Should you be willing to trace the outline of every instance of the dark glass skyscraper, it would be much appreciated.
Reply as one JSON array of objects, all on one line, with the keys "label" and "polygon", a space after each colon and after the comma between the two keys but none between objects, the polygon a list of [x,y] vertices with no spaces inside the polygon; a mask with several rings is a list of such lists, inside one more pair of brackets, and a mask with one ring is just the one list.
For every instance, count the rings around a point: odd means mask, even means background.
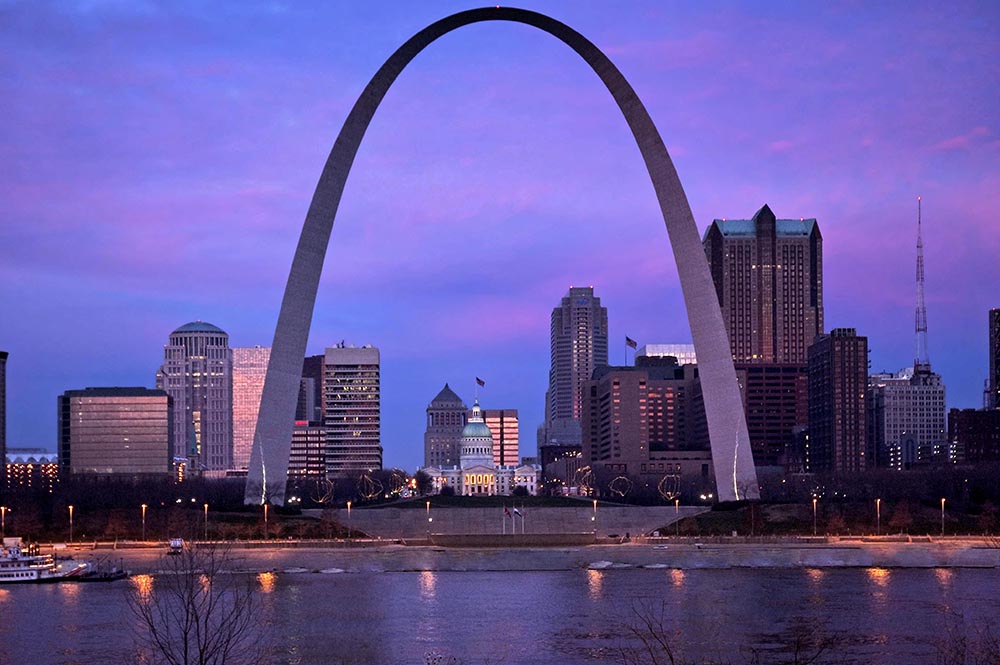
[{"label": "dark glass skyscraper", "polygon": [[1000,307],[989,310],[989,376],[988,381],[987,408],[1000,408]]},{"label": "dark glass skyscraper", "polygon": [[854,328],[836,328],[828,335],[821,335],[809,349],[808,367],[809,413],[809,471],[829,471],[846,474],[867,469],[866,396],[868,358],[866,337],[858,336]]},{"label": "dark glass skyscraper", "polygon": [[5,460],[6,452],[6,364],[8,356],[8,352],[4,351],[0,351],[0,460]]},{"label": "dark glass skyscraper", "polygon": [[538,443],[540,447],[546,445],[579,446],[581,442],[580,423],[584,385],[591,379],[594,369],[608,365],[608,319],[607,310],[594,295],[593,287],[571,287],[559,305],[552,310],[550,332],[551,365],[545,407],[545,422],[539,430]]}]

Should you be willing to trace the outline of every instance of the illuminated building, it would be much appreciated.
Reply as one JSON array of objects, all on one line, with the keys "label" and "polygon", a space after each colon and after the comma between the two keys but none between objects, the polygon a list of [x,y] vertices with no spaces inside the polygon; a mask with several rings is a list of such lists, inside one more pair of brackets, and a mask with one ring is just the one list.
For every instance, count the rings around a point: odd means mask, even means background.
[{"label": "illuminated building", "polygon": [[352,472],[382,469],[382,454],[380,422],[380,355],[378,349],[370,346],[349,347],[342,344],[324,351],[323,410],[326,441],[326,464],[328,476]]},{"label": "illuminated building", "polygon": [[170,334],[169,342],[164,348],[164,362],[156,376],[156,387],[165,391],[173,398],[173,456],[189,458],[188,473],[206,473],[212,476],[222,476],[232,465],[233,444],[232,389],[232,354],[228,344],[228,334],[212,324],[198,321],[183,325]]},{"label": "illuminated building", "polygon": [[232,465],[234,469],[246,469],[249,463],[259,408],[270,352],[270,347],[232,347],[232,368],[233,460]]},{"label": "illuminated building", "polygon": [[296,421],[293,431],[288,473],[288,480],[323,478],[326,474],[326,441],[325,430],[320,422]]},{"label": "illuminated building", "polygon": [[638,347],[635,355],[636,363],[641,358],[655,358],[672,357],[676,358],[678,365],[682,365],[697,364],[697,357],[693,344],[646,344]]},{"label": "illuminated building", "polygon": [[867,469],[866,402],[868,356],[866,337],[857,335],[854,328],[836,328],[829,334],[819,336],[809,350],[808,368],[809,454],[809,472],[830,471],[838,473],[852,473]]},{"label": "illuminated building", "polygon": [[125,388],[113,387],[66,391],[58,399],[59,462],[62,468],[72,474],[93,474],[104,475],[117,474],[138,475],[171,473],[172,399],[165,391],[142,388]]},{"label": "illuminated building", "polygon": [[517,409],[485,409],[483,413],[483,418],[493,437],[493,461],[496,466],[516,466],[519,459],[519,422]]},{"label": "illuminated building", "polygon": [[59,471],[58,456],[43,449],[37,448],[9,448],[5,457],[5,483],[6,489],[13,492],[37,490],[52,493],[59,480]]}]

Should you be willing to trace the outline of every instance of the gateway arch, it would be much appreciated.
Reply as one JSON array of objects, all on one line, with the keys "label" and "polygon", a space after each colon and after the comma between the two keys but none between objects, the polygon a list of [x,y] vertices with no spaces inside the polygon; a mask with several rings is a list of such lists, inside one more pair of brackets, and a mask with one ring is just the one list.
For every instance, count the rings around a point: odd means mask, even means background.
[{"label": "gateway arch", "polygon": [[529,25],[553,35],[578,53],[600,78],[620,108],[637,143],[651,179],[673,251],[697,355],[719,501],[759,498],[759,493],[741,397],[725,327],[699,234],[679,178],[657,129],[634,90],[607,56],[585,37],[563,23],[542,14],[522,9],[491,7],[459,12],[433,23],[410,38],[377,71],[349,113],[323,169],[306,216],[283,297],[264,386],[249,467],[245,498],[247,504],[283,504],[298,388],[318,286],[331,231],[350,169],[367,127],[390,86],[410,61],[436,39],[463,26],[486,21],[509,21]]}]

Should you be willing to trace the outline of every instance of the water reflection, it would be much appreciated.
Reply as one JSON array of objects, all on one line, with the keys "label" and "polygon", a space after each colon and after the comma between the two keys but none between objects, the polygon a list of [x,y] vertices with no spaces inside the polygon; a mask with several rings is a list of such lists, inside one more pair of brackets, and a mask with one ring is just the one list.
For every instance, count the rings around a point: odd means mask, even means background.
[{"label": "water reflection", "polygon": [[807,568],[806,573],[809,579],[810,585],[815,588],[821,584],[826,574],[824,570],[820,568]]},{"label": "water reflection", "polygon": [[884,568],[869,568],[865,570],[869,581],[876,587],[871,593],[872,603],[875,609],[881,612],[888,609],[888,595],[887,591],[891,575],[891,570]]},{"label": "water reflection", "polygon": [[952,570],[947,568],[937,568],[934,572],[938,582],[942,587],[946,589],[950,587],[953,580],[953,576],[954,574]]},{"label": "water reflection", "polygon": [[277,577],[275,573],[267,571],[268,572],[262,572],[257,575],[257,579],[263,593],[268,594],[274,592]]},{"label": "water reflection", "polygon": [[600,600],[603,596],[602,590],[604,573],[599,570],[587,570],[588,584],[588,595],[591,600]]},{"label": "water reflection", "polygon": [[432,571],[423,571],[420,575],[420,596],[422,601],[430,601],[435,599],[436,595],[436,589],[437,579],[436,574]]},{"label": "water reflection", "polygon": [[141,574],[137,575],[133,575],[130,579],[131,584],[135,587],[136,592],[141,600],[148,600],[151,594],[153,586],[153,576],[146,574]]},{"label": "water reflection", "polygon": [[685,579],[685,572],[681,569],[671,569],[669,574],[670,578],[671,585],[675,587],[683,587]]},{"label": "water reflection", "polygon": [[80,593],[80,585],[71,583],[69,584],[60,584],[60,590],[62,593],[64,601],[71,605],[75,605],[78,602]]}]

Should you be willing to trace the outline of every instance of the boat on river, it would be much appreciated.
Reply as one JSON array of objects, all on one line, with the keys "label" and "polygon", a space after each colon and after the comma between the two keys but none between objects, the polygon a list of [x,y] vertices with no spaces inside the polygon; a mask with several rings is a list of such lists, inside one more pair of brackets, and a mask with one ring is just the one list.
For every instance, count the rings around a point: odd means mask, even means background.
[{"label": "boat on river", "polygon": [[52,554],[41,555],[36,544],[22,548],[20,538],[4,539],[3,545],[0,549],[0,584],[57,582],[83,576],[91,569],[88,563],[68,561],[58,563]]}]

